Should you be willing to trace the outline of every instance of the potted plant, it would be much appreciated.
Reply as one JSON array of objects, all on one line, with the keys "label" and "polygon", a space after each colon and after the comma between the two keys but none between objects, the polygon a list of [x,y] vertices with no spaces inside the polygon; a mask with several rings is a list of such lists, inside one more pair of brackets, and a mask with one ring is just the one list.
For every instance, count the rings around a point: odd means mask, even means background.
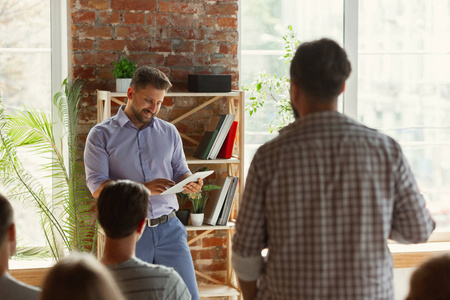
[{"label": "potted plant", "polygon": [[185,206],[184,206],[186,201],[189,197],[188,194],[183,193],[179,192],[181,193],[177,193],[177,197],[179,202],[179,210],[176,211],[176,215],[183,225],[187,225],[188,223],[190,212],[190,210],[185,208]]},{"label": "potted plant", "polygon": [[[269,123],[268,128],[270,133],[276,132],[294,121],[294,117],[292,112],[292,108],[290,104],[290,79],[286,76],[279,76],[261,72],[256,77],[253,83],[243,88],[250,95],[249,100],[249,104],[245,106],[250,116],[260,110],[265,111],[276,111],[276,117]],[[290,24],[287,28],[287,32],[283,35],[284,47],[284,55],[279,59],[283,59],[286,65],[290,65],[297,48],[300,44],[300,40],[296,37],[296,33]]]},{"label": "potted plant", "polygon": [[135,62],[125,57],[121,57],[119,61],[113,62],[114,68],[112,71],[113,74],[116,79],[116,92],[125,93],[130,85],[132,76],[137,68],[137,66]]},{"label": "potted plant", "polygon": [[213,190],[219,189],[222,187],[215,185],[205,185],[202,187],[202,191],[200,191],[196,193],[192,193],[188,194],[188,196],[193,206],[193,213],[189,216],[191,216],[191,222],[193,226],[200,226],[203,224],[204,214],[204,209],[210,193],[209,192]]},{"label": "potted plant", "polygon": [[[16,199],[27,205],[35,206],[39,214],[42,227],[49,251],[56,261],[62,259],[67,251],[94,251],[97,231],[95,217],[92,212],[93,205],[89,191],[85,185],[84,170],[78,161],[77,147],[79,143],[77,135],[78,117],[78,108],[80,97],[81,85],[78,81],[69,85],[65,79],[62,86],[65,92],[57,93],[53,99],[54,104],[58,111],[62,124],[63,133],[67,139],[67,143],[56,137],[53,130],[53,123],[49,114],[37,111],[31,108],[26,108],[22,111],[7,113],[3,104],[0,92],[0,183],[3,191],[9,199]],[[47,190],[40,179],[34,176],[22,162],[17,150],[22,147],[28,147],[31,151],[30,155],[35,155],[39,156],[44,153],[52,153],[40,167],[47,172],[44,176],[51,176],[53,180],[53,186],[51,190]],[[68,152],[66,157],[63,147],[67,145]]]}]

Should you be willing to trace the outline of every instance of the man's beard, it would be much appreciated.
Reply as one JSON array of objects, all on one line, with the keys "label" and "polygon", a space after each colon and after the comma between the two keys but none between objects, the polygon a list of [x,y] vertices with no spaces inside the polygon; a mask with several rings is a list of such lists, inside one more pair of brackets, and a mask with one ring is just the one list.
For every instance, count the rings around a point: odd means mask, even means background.
[{"label": "man's beard", "polygon": [[[156,114],[151,113],[149,110],[145,109],[143,109],[139,112],[135,109],[133,105],[131,105],[131,108],[133,113],[135,117],[140,123],[144,124],[148,124],[152,121]],[[146,122],[146,119],[143,117],[144,111],[147,112],[148,112],[152,115],[151,116]]]},{"label": "man's beard", "polygon": [[292,104],[292,102],[290,102],[290,103],[294,117],[296,120],[299,118],[299,114],[298,112]]}]

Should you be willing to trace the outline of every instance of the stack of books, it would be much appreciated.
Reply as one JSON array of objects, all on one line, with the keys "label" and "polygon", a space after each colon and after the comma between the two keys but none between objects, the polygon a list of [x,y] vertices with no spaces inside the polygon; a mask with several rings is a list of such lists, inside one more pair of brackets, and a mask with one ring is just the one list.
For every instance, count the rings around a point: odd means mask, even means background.
[{"label": "stack of books", "polygon": [[222,226],[226,225],[230,216],[234,199],[239,181],[238,177],[231,176],[227,176],[227,177],[219,180],[218,185],[223,187],[221,189],[215,190],[212,192],[207,202],[204,213],[204,222],[205,224]]},{"label": "stack of books", "polygon": [[220,116],[220,118],[211,121],[209,128],[210,130],[206,131],[201,142],[195,152],[193,157],[201,159],[216,159],[217,157],[230,158],[232,152],[237,130],[237,121],[234,121],[236,115],[232,114],[225,114]]}]

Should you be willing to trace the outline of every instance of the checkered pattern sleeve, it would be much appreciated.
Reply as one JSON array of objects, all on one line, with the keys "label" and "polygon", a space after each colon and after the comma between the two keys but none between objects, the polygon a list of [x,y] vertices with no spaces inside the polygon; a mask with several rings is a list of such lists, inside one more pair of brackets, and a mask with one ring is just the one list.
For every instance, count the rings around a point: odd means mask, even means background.
[{"label": "checkered pattern sleeve", "polygon": [[246,257],[261,255],[261,250],[266,247],[266,237],[264,199],[264,177],[258,164],[262,160],[258,151],[254,157],[249,170],[242,200],[236,225],[237,231],[234,237],[233,246],[233,251],[241,256]]},{"label": "checkered pattern sleeve", "polygon": [[395,196],[391,233],[391,238],[402,243],[417,243],[426,242],[435,227],[435,223],[431,217],[428,211],[425,207],[425,202],[422,195],[419,191],[415,180],[408,163],[398,145],[398,151],[399,155],[397,165],[397,169],[395,173]]},{"label": "checkered pattern sleeve", "polygon": [[268,255],[259,279],[258,300],[281,299],[361,300],[378,299],[393,300],[392,269],[392,257],[386,243],[389,236],[401,242],[415,243],[425,241],[435,227],[406,160],[397,142],[388,136],[366,127],[337,112],[320,112],[301,118],[290,126],[277,137],[259,148],[250,167],[236,225],[236,232],[233,242],[233,252],[249,262],[261,255],[261,249],[268,248]]}]

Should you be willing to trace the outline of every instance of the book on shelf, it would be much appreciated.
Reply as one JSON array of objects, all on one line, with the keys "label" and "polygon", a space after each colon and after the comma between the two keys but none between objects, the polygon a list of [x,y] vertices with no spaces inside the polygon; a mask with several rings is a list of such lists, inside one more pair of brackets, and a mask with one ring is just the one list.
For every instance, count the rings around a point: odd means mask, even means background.
[{"label": "book on shelf", "polygon": [[226,114],[223,122],[211,149],[208,155],[208,159],[216,159],[219,152],[226,137],[235,118],[235,114]]},{"label": "book on shelf", "polygon": [[229,219],[231,212],[239,181],[239,177],[233,177],[233,179],[228,191],[225,202],[224,203],[218,218],[216,225],[222,226],[226,225]]},{"label": "book on shelf", "polygon": [[217,157],[222,158],[228,159],[231,158],[235,141],[238,124],[238,122],[234,120],[227,135],[219,152]]},{"label": "book on shelf", "polygon": [[221,209],[224,203],[230,186],[232,181],[233,176],[228,176],[225,178],[221,178],[218,183],[218,185],[223,187],[221,189],[213,190],[206,204],[204,212],[204,223],[211,225],[216,225]]},{"label": "book on shelf", "polygon": [[218,129],[214,131],[206,131],[204,135],[201,142],[197,148],[193,156],[196,158],[201,159],[207,159],[207,157],[214,141],[218,133]]}]

